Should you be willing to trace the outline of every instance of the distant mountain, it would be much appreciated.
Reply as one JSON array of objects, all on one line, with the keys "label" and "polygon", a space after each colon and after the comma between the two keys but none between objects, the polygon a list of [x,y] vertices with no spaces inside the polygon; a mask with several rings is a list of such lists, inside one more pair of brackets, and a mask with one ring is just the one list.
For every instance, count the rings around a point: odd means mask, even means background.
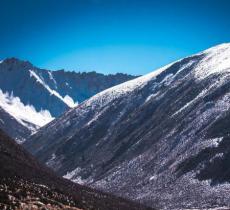
[{"label": "distant mountain", "polygon": [[230,44],[222,44],[199,53],[170,64],[149,74],[108,89],[94,96],[50,123],[31,136],[29,140],[25,142],[24,146],[44,163],[55,170],[59,174],[75,182],[82,183],[109,192],[143,202],[148,205],[157,206],[161,209],[205,209],[217,207],[230,207],[230,172],[229,168],[230,158]]},{"label": "distant mountain", "polygon": [[94,72],[84,73],[70,72],[66,72],[63,70],[55,71],[51,71],[37,68],[27,61],[22,61],[15,58],[9,58],[0,62],[0,107],[19,122],[19,123],[33,131],[51,121],[55,118],[59,116],[64,112],[80,103],[88,98],[101,91],[110,87],[134,78],[134,76],[119,73],[115,75],[105,75]]},{"label": "distant mountain", "polygon": [[80,210],[84,209],[87,210],[92,209],[103,210],[125,210],[129,209],[138,210],[151,210],[151,209],[129,201],[93,190],[87,187],[81,186],[64,179],[58,177],[49,169],[40,164],[19,145],[18,145],[4,133],[0,129],[0,205],[0,209],[43,209],[56,210],[60,209],[71,210]]}]

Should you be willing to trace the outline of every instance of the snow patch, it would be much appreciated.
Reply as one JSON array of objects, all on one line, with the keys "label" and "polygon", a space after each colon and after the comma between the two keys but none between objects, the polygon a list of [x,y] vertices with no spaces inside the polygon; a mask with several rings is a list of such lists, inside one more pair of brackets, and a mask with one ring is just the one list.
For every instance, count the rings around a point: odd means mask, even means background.
[{"label": "snow patch", "polygon": [[146,103],[157,96],[158,95],[158,91],[157,93],[149,95],[146,99],[145,102]]},{"label": "snow patch", "polygon": [[57,156],[53,153],[51,157],[46,163],[46,165],[50,167],[54,164],[56,157]]},{"label": "snow patch", "polygon": [[155,175],[151,176],[149,179],[150,181],[158,179],[157,178],[157,176]]},{"label": "snow patch", "polygon": [[65,103],[70,107],[72,108],[78,105],[77,101],[76,104],[73,99],[68,95],[67,94],[64,98]]},{"label": "snow patch", "polygon": [[58,92],[52,89],[32,70],[29,70],[30,74],[30,77],[34,77],[38,83],[39,82],[42,85],[49,91],[50,95],[54,95],[64,102],[66,105],[72,108],[76,106],[77,104],[78,103],[74,103],[73,99],[69,96],[67,95],[63,98]]},{"label": "snow patch", "polygon": [[84,183],[81,177],[80,176],[76,176],[81,172],[81,168],[79,167],[76,168],[76,169],[70,172],[66,172],[68,173],[62,177],[70,180],[76,183],[82,184]]},{"label": "snow patch", "polygon": [[210,146],[214,147],[218,147],[223,138],[224,137],[219,137],[221,138],[215,138],[210,140]]},{"label": "snow patch", "polygon": [[213,162],[214,160],[223,158],[224,157],[224,153],[217,153],[216,155],[209,160],[209,162]]},{"label": "snow patch", "polygon": [[52,80],[54,82],[56,89],[57,87],[57,83],[53,76],[52,72],[50,71],[48,71],[48,73],[50,80]]},{"label": "snow patch", "polygon": [[81,171],[82,169],[79,167],[76,168],[76,169],[70,172],[66,172],[68,173],[62,177],[70,180],[71,180],[71,181],[79,184],[83,184],[87,182],[92,182],[92,180],[90,178],[86,179],[82,179],[80,175],[79,177],[78,175]]},{"label": "snow patch", "polygon": [[187,103],[181,108],[172,115],[172,117],[178,114],[194,103],[200,98],[205,95],[208,91],[208,89],[206,89],[204,90],[198,94],[195,98]]},{"label": "snow patch", "polygon": [[[32,105],[25,105],[21,102],[19,97],[14,97],[13,92],[10,94],[7,92],[5,93],[4,94],[0,88],[0,106],[11,115],[20,123],[25,126],[28,127],[28,123],[34,124],[38,127],[40,127],[48,123],[54,119],[48,110],[42,110],[38,112],[35,109]],[[34,129],[34,127],[30,127],[30,129]]]},{"label": "snow patch", "polygon": [[198,79],[202,79],[209,76],[210,75],[215,73],[219,73],[230,72],[230,44],[222,44],[204,51],[200,54],[206,55],[205,56],[199,63],[196,67],[195,70],[195,77]]},{"label": "snow patch", "polygon": [[199,154],[197,153],[200,152],[200,151],[205,149],[206,148],[211,148],[215,147],[214,148],[219,146],[220,143],[223,139],[223,137],[218,137],[220,138],[216,138],[204,140],[195,144],[193,148],[196,152],[192,152],[195,154]]},{"label": "snow patch", "polygon": [[0,123],[5,124],[5,122],[1,119],[0,118]]},{"label": "snow patch", "polygon": [[70,172],[67,172],[67,174],[63,176],[63,177],[67,179],[71,179],[78,174],[81,170],[80,166],[79,168],[78,166],[76,169]]}]

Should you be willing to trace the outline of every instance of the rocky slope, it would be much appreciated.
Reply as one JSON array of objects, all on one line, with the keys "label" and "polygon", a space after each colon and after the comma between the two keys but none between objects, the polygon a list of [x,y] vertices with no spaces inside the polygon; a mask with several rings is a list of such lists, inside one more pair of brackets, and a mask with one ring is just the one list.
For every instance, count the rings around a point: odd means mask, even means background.
[{"label": "rocky slope", "polygon": [[90,189],[71,182],[62,178],[57,177],[52,171],[38,163],[35,159],[0,130],[0,205],[0,209],[15,209],[19,210],[30,209],[46,209],[50,210],[63,209],[76,210],[89,209],[106,210],[111,209],[115,210],[119,209],[124,210],[130,209],[139,210],[146,210],[150,209],[123,199],[99,192]]},{"label": "rocky slope", "polygon": [[229,195],[230,191],[230,172],[229,168],[230,160],[229,138],[230,134],[229,124],[230,118],[230,44],[222,44],[168,65],[149,74],[114,87],[100,93],[67,112],[41,129],[23,145],[44,163],[61,175],[75,182],[81,183],[139,201],[149,205],[156,206],[163,209],[176,209],[230,207]]},{"label": "rocky slope", "polygon": [[[65,111],[101,91],[110,87],[134,78],[135,77],[125,74],[107,75],[99,74],[95,72],[86,73],[66,72],[63,70],[55,71],[51,71],[37,68],[27,61],[22,61],[15,58],[9,58],[0,62],[0,107],[22,125],[32,131],[34,131],[38,128],[46,124],[62,114]],[[11,137],[21,138],[21,135],[17,136],[13,135]],[[6,124],[10,122],[10,120],[6,120]],[[0,128],[4,129],[4,127],[0,125]],[[12,127],[10,124],[6,127]]]},{"label": "rocky slope", "polygon": [[24,141],[31,134],[31,130],[17,121],[16,119],[3,109],[0,106],[0,129],[4,130],[6,133],[10,134],[10,136],[16,140],[16,142],[20,143]]}]

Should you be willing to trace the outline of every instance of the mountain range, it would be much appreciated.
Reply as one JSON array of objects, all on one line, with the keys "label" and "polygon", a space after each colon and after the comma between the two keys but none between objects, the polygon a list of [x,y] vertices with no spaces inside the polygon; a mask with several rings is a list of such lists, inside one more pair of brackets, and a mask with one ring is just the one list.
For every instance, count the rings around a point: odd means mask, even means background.
[{"label": "mountain range", "polygon": [[230,172],[229,168],[230,160],[230,132],[229,128],[230,114],[230,44],[226,43],[185,58],[170,64],[151,73],[105,90],[84,101],[41,128],[24,142],[23,146],[42,162],[51,168],[59,175],[78,183],[85,185],[126,198],[141,202],[146,205],[162,209],[203,209],[226,208],[230,207],[229,195],[230,191]]},{"label": "mountain range", "polygon": [[[134,76],[118,73],[114,75],[105,75],[94,72],[85,73],[69,72],[62,70],[53,71],[37,68],[28,61],[24,61],[14,58],[9,58],[0,62],[0,100],[1,114],[0,119],[4,117],[4,125],[0,122],[0,127],[19,142],[23,142],[28,134],[30,134],[62,114],[66,111],[99,92],[110,87],[134,78]],[[9,132],[6,128],[12,127],[12,132]]]}]

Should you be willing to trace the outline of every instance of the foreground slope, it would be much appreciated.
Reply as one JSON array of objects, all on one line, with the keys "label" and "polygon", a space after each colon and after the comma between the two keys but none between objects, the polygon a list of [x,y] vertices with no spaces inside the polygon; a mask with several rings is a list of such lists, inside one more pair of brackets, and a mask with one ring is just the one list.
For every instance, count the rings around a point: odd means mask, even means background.
[{"label": "foreground slope", "polygon": [[127,209],[146,210],[151,208],[146,208],[134,203],[89,189],[89,188],[80,186],[62,178],[57,177],[54,173],[45,167],[42,166],[30,155],[5,134],[0,129],[0,205],[0,209],[47,209],[51,210],[62,209],[71,209],[75,210],[84,209],[100,209],[104,210],[113,209],[121,209],[125,210]]},{"label": "foreground slope", "polygon": [[161,208],[172,209],[177,209],[194,207],[203,208],[230,206],[230,199],[228,195],[230,191],[230,172],[228,166],[230,162],[229,130],[230,114],[230,44],[223,44],[178,61],[147,75],[130,81],[104,91],[84,102],[41,129],[24,144],[26,148],[43,162],[63,176],[75,182],[83,183],[110,192],[133,199],[139,200],[150,205],[157,205]]}]

